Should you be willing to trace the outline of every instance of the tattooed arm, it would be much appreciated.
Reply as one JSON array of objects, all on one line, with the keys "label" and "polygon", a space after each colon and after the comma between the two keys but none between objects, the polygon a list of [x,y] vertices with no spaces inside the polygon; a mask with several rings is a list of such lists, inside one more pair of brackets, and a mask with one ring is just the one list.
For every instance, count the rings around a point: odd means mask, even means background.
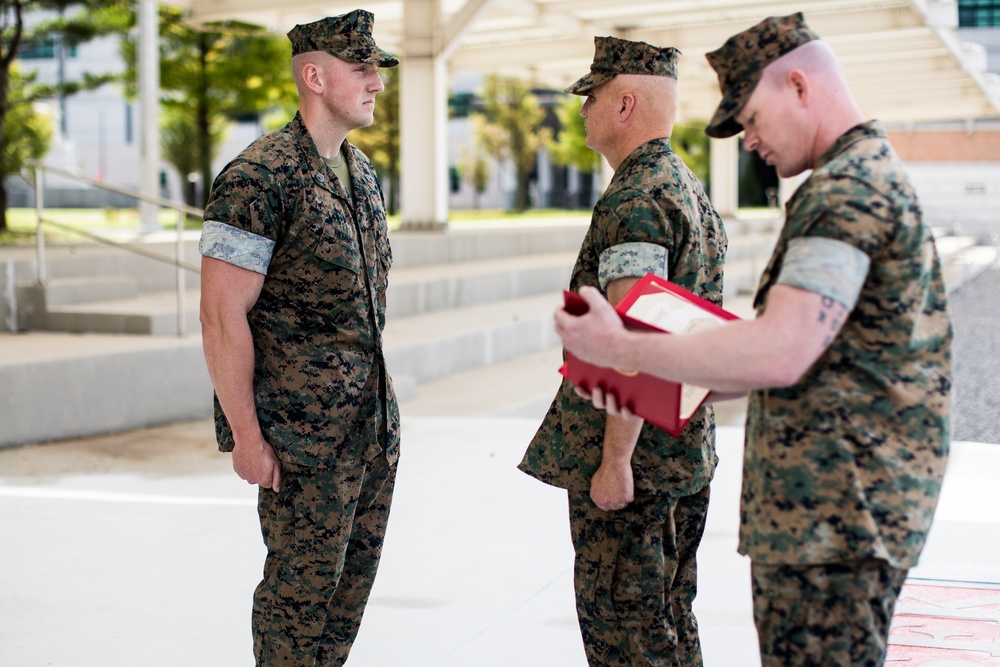
[{"label": "tattooed arm", "polygon": [[586,315],[575,317],[561,310],[556,312],[556,326],[566,348],[582,358],[598,365],[637,369],[664,378],[694,384],[724,393],[742,392],[767,387],[782,387],[794,384],[822,354],[837,336],[849,314],[848,308],[839,302],[814,292],[778,283],[770,289],[765,311],[757,319],[735,321],[697,334],[665,335],[626,331],[599,292],[586,288],[580,292],[591,306]]}]

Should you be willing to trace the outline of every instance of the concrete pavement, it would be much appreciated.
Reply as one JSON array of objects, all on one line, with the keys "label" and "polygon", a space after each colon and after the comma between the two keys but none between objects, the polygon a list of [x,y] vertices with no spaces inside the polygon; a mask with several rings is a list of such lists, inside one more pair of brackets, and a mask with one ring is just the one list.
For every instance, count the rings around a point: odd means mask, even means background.
[{"label": "concrete pavement", "polygon": [[[214,452],[210,422],[205,420],[100,438],[0,451],[0,591],[0,663],[6,667],[250,666],[249,598],[260,575],[263,556],[254,507],[255,492],[231,473],[228,457]],[[537,418],[405,417],[404,448],[382,567],[350,664],[360,667],[583,667],[586,663],[575,622],[571,576],[572,560],[564,493],[528,478],[514,468],[537,424]],[[1000,446],[956,442],[937,518],[922,561],[909,582],[977,587],[1000,584],[1000,518],[994,510],[1000,503]],[[714,482],[708,529],[700,551],[700,593],[696,603],[708,667],[752,667],[758,665],[749,591],[749,562],[735,553],[742,429],[724,426],[719,432],[720,467]],[[999,657],[979,652],[985,662],[937,662],[941,665],[998,664]]]}]

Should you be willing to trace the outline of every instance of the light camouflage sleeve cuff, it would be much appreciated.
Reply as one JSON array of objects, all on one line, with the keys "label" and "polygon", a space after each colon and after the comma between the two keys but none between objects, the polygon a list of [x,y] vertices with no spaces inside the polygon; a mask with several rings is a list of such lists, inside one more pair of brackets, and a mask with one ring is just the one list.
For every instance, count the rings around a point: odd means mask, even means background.
[{"label": "light camouflage sleeve cuff", "polygon": [[205,221],[199,244],[199,251],[203,256],[215,258],[236,266],[266,275],[275,245],[274,241],[231,225],[214,221]]},{"label": "light camouflage sleeve cuff", "polygon": [[867,276],[871,260],[863,251],[845,242],[823,237],[804,237],[790,241],[777,283],[791,286],[817,293],[840,302],[850,310],[854,308]]},{"label": "light camouflage sleeve cuff", "polygon": [[601,289],[606,290],[607,285],[614,280],[622,278],[640,278],[648,273],[652,273],[664,279],[668,279],[668,252],[665,247],[651,243],[639,242],[630,242],[616,245],[606,249],[601,253],[599,264],[599,280]]}]

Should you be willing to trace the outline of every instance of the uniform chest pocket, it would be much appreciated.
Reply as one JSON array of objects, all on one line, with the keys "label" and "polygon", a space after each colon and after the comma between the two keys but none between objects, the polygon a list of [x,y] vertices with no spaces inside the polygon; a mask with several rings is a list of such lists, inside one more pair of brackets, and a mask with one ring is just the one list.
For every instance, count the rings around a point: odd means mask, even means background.
[{"label": "uniform chest pocket", "polygon": [[359,248],[353,231],[346,222],[338,223],[317,223],[310,226],[310,230],[315,240],[312,250],[313,257],[321,264],[325,264],[348,270],[359,275],[361,271],[361,258]]}]

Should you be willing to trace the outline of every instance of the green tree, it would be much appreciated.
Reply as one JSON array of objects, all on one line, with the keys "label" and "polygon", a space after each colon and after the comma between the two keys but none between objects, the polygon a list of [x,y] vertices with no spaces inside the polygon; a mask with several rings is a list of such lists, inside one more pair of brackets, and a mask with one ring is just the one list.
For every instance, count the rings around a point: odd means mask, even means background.
[{"label": "green tree", "polygon": [[[181,171],[186,166],[170,162],[185,179],[189,173],[198,172],[202,186],[202,201],[187,203],[203,206],[213,180],[212,159],[217,153],[224,134],[223,128],[237,118],[256,115],[291,104],[296,97],[290,66],[291,48],[287,39],[273,35],[263,28],[233,21],[210,24],[197,28],[184,22],[182,10],[172,7],[160,6],[160,85],[165,123],[169,123],[168,131],[176,136],[180,131],[179,124],[186,122],[192,127],[184,131],[193,141],[188,148],[197,154],[198,164],[194,171]],[[127,91],[131,98],[137,97],[136,44],[131,38],[122,45],[127,67]],[[165,159],[170,160],[165,146]]]},{"label": "green tree", "polygon": [[500,160],[511,160],[515,168],[517,187],[515,206],[516,211],[523,211],[530,207],[529,179],[537,164],[537,155],[540,149],[550,144],[552,135],[550,130],[542,126],[544,111],[526,83],[520,79],[491,75],[486,77],[482,93],[484,112],[471,115],[475,124],[479,140],[488,153]]},{"label": "green tree", "polygon": [[704,130],[707,124],[702,121],[690,121],[683,123],[676,123],[673,129],[671,137],[671,147],[682,159],[701,182],[706,185],[709,181],[710,169],[710,141]]},{"label": "green tree", "polygon": [[477,140],[472,150],[462,148],[458,168],[459,173],[473,188],[473,205],[474,209],[479,209],[479,198],[486,189],[491,175],[490,165]]},{"label": "green tree", "polygon": [[579,114],[585,98],[575,95],[567,95],[555,109],[560,128],[556,139],[550,146],[550,154],[554,163],[561,166],[572,166],[585,173],[592,174],[600,168],[600,155],[586,146],[586,131],[583,117]]},{"label": "green tree", "polygon": [[[53,132],[52,117],[35,110],[35,105],[25,98],[25,91],[31,88],[36,72],[23,77],[16,66],[8,70],[9,82],[5,123],[9,129],[0,137],[0,177],[5,177],[20,172],[26,161],[41,158],[48,150]],[[0,187],[0,210],[7,211],[7,196],[5,187]]]},{"label": "green tree", "polygon": [[[116,79],[113,74],[84,74],[80,80],[61,80],[54,84],[39,84],[34,74],[19,75],[14,64],[25,49],[51,49],[55,55],[62,49],[75,47],[99,36],[124,32],[128,16],[123,0],[0,0],[0,121],[0,144],[3,148],[5,170],[27,158],[45,142],[45,131],[38,126],[38,120],[31,112],[34,103],[40,100],[68,96],[82,90],[94,89]],[[0,177],[0,231],[6,230],[7,191],[4,181]],[[26,16],[34,11],[48,18],[28,24]],[[7,176],[11,171],[3,171],[0,176]]]},{"label": "green tree", "polygon": [[377,95],[373,122],[371,126],[354,131],[349,135],[349,141],[362,150],[372,162],[381,180],[389,183],[388,192],[387,211],[389,215],[394,215],[398,208],[400,165],[400,124],[399,77],[398,68],[380,68],[380,74],[384,82],[385,89]]},{"label": "green tree", "polygon": [[162,157],[177,170],[181,178],[185,202],[192,206],[196,200],[196,185],[197,175],[202,168],[205,161],[201,152],[206,146],[210,152],[208,159],[209,165],[217,156],[218,150],[224,140],[229,124],[223,116],[217,116],[210,121],[210,138],[206,145],[201,142],[197,132],[197,119],[191,108],[180,104],[164,104],[160,121]]}]

